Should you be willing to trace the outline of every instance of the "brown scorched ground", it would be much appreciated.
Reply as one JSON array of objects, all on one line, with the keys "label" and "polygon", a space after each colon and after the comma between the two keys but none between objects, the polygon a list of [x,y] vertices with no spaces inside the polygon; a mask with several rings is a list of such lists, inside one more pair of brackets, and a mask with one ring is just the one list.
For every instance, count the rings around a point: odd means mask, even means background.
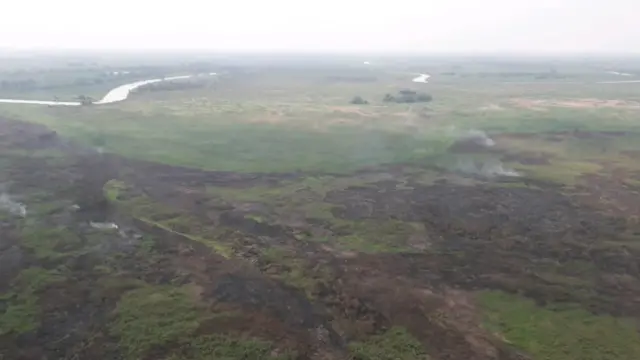
[{"label": "brown scorched ground", "polygon": [[[474,291],[491,288],[520,293],[541,303],[564,301],[581,304],[595,313],[640,317],[640,246],[618,246],[640,231],[637,221],[640,190],[626,183],[624,196],[603,205],[597,198],[615,196],[623,183],[592,175],[585,186],[570,189],[548,182],[532,180],[514,187],[511,180],[465,178],[439,171],[437,181],[423,181],[417,169],[398,165],[365,170],[349,177],[370,180],[307,194],[305,187],[294,192],[298,205],[229,197],[207,190],[212,187],[234,191],[260,186],[274,188],[301,181],[309,174],[244,174],[200,171],[131,160],[86,150],[61,140],[55,133],[37,125],[1,120],[0,125],[0,150],[4,169],[0,181],[31,210],[25,219],[0,222],[0,291],[8,293],[21,270],[35,265],[48,269],[64,268],[64,278],[38,290],[39,324],[34,330],[19,334],[0,334],[0,346],[6,359],[119,359],[127,357],[116,335],[108,329],[121,296],[144,284],[182,286],[208,312],[234,315],[209,317],[199,323],[195,334],[229,334],[272,341],[274,354],[293,349],[299,359],[348,359],[348,343],[401,325],[424,345],[432,359],[528,359],[483,327],[474,300]],[[24,229],[35,210],[44,225],[65,227],[80,240],[51,250],[66,256],[47,256],[24,244]],[[399,236],[379,241],[382,247],[394,242],[389,251],[368,251],[343,244],[355,232],[374,238],[397,224]],[[157,360],[181,351],[181,343],[169,343],[149,348],[140,358]],[[44,194],[60,205],[49,210],[31,209],[31,194]],[[87,225],[89,221],[117,221],[122,232],[96,232]],[[120,185],[119,202],[104,196],[105,183],[116,178]],[[323,203],[321,216],[299,215],[313,200]],[[130,200],[151,202],[163,210],[156,213],[149,206],[132,211]],[[142,238],[153,238],[153,256],[139,250]],[[368,232],[356,227],[364,222],[383,224],[385,229]],[[533,161],[531,154],[504,154],[509,161]],[[215,237],[215,245],[200,240]],[[633,176],[612,171],[613,176]],[[592,264],[586,271],[579,264]],[[69,210],[76,203],[80,210]],[[3,298],[0,309],[7,307]]]}]

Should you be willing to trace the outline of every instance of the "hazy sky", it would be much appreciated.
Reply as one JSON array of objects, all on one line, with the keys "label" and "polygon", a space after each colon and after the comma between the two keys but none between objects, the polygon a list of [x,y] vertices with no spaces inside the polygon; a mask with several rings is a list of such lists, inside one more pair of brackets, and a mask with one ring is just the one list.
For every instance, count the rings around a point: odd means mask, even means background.
[{"label": "hazy sky", "polygon": [[220,1],[198,0],[114,0],[101,1],[71,0],[3,0],[0,27],[0,47],[35,48],[150,49],[273,50],[332,51],[489,52],[640,52],[640,0],[366,0],[228,0]]}]

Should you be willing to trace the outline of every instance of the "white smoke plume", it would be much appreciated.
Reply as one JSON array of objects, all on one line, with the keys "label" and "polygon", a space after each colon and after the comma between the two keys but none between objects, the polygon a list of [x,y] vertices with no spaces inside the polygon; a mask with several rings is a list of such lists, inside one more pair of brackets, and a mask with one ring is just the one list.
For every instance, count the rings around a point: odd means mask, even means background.
[{"label": "white smoke plume", "polygon": [[479,145],[487,147],[492,147],[496,145],[495,141],[488,136],[485,132],[480,130],[472,129],[462,136],[462,138],[467,140],[472,141]]},{"label": "white smoke plume", "polygon": [[25,205],[21,203],[15,201],[11,199],[9,195],[5,193],[0,193],[0,210],[5,210],[12,214],[17,216],[26,217],[27,213],[27,209]]},{"label": "white smoke plume", "polygon": [[481,146],[488,147],[492,147],[496,145],[496,142],[485,132],[481,130],[475,129],[464,130],[456,128],[455,126],[449,126],[444,130],[444,134],[455,139],[459,141],[471,142]]},{"label": "white smoke plume", "polygon": [[479,175],[486,177],[506,176],[509,177],[518,177],[522,175],[513,169],[505,168],[502,162],[499,160],[494,159],[490,160],[479,160],[468,158],[458,158],[455,169],[463,173]]},{"label": "white smoke plume", "polygon": [[96,229],[103,230],[116,230],[119,228],[117,224],[113,223],[92,222],[91,222],[90,221],[90,226]]}]

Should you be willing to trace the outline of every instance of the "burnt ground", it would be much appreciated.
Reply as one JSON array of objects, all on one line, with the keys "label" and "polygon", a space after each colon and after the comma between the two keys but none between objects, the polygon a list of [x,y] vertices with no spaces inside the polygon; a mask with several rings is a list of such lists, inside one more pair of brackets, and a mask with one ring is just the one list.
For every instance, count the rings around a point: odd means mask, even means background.
[{"label": "burnt ground", "polygon": [[[37,125],[0,120],[1,189],[28,207],[26,217],[4,214],[0,220],[0,311],[5,313],[0,329],[0,355],[7,359],[199,359],[193,344],[168,330],[142,348],[127,344],[127,327],[118,327],[128,299],[146,289],[184,289],[200,315],[187,335],[200,340],[222,335],[238,339],[259,339],[271,345],[255,359],[283,356],[300,359],[365,359],[353,353],[350,345],[399,326],[407,330],[433,359],[525,359],[530,358],[484,327],[474,296],[480,290],[492,289],[521,294],[541,305],[562,302],[578,304],[592,313],[640,318],[640,258],[638,208],[627,204],[640,204],[640,189],[624,182],[624,194],[609,177],[591,175],[584,186],[572,188],[530,179],[524,182],[490,179],[461,179],[455,174],[439,173],[435,182],[404,166],[372,168],[339,186],[320,189],[307,185],[289,190],[309,174],[245,174],[201,171],[137,161],[95,152],[63,141],[57,134]],[[248,197],[253,187],[285,189],[274,198]],[[95,230],[89,221],[117,222],[120,231]],[[546,158],[522,153],[522,163],[547,162]],[[596,200],[605,194],[614,199],[604,204]],[[635,176],[612,171],[615,178]],[[505,154],[509,161],[518,160],[518,154]],[[37,277],[24,269],[40,269]]]}]

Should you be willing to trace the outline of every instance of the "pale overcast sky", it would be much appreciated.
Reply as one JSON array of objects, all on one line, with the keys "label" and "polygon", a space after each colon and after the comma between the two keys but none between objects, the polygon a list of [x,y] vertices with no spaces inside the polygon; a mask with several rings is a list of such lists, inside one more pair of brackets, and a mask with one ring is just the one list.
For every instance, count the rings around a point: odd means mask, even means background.
[{"label": "pale overcast sky", "polygon": [[221,0],[109,0],[100,2],[80,0],[3,0],[0,27],[0,48],[167,49],[319,51],[504,52],[627,52],[640,53],[640,0],[367,0]]}]

